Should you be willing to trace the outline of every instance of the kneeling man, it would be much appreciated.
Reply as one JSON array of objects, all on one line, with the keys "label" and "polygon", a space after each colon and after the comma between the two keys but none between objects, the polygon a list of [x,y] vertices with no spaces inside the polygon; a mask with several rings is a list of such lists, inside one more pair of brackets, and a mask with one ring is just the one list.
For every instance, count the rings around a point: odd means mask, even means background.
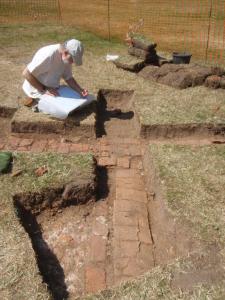
[{"label": "kneeling man", "polygon": [[[76,99],[83,99],[89,98],[88,91],[80,86],[73,77],[72,70],[72,64],[74,63],[78,66],[82,65],[82,58],[84,50],[81,42],[75,39],[71,39],[62,44],[56,44],[43,47],[37,51],[32,60],[27,66],[23,72],[25,79],[23,85],[23,89],[27,96],[33,99],[46,100],[52,99],[50,103],[57,104],[52,100],[66,96],[64,95],[69,93],[69,99],[71,103],[73,91]],[[60,81],[62,77],[68,85],[68,88],[62,87],[62,95],[61,92]],[[64,101],[61,106],[66,105]],[[46,113],[52,113],[47,110]]]}]

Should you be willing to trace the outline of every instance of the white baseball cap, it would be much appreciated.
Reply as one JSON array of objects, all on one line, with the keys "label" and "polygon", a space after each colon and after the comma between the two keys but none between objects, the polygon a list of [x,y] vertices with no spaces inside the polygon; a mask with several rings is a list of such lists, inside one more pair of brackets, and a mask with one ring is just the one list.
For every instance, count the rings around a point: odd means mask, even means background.
[{"label": "white baseball cap", "polygon": [[64,44],[65,49],[68,50],[69,54],[72,56],[74,63],[78,66],[82,65],[82,58],[84,50],[83,46],[81,42],[75,39],[73,39],[66,41]]}]

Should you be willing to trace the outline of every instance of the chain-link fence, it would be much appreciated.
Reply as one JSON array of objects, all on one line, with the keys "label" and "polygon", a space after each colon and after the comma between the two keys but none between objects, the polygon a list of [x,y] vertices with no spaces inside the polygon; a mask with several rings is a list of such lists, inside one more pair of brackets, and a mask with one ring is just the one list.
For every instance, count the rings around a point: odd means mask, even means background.
[{"label": "chain-link fence", "polygon": [[110,39],[113,37],[125,38],[130,26],[137,24],[138,20],[143,20],[143,24],[136,29],[139,33],[144,35],[157,43],[159,49],[166,52],[181,51],[187,51],[192,53],[195,58],[215,63],[224,63],[225,25],[225,0],[115,0],[30,0],[0,0],[0,23],[11,22],[49,22],[77,26],[91,31]]}]

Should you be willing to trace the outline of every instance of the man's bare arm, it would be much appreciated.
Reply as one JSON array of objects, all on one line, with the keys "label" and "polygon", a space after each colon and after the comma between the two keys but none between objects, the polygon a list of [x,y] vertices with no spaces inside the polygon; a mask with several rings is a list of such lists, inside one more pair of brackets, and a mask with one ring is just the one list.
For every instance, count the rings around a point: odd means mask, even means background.
[{"label": "man's bare arm", "polygon": [[45,92],[45,86],[41,83],[31,74],[27,68],[25,68],[25,69],[22,74],[23,74],[24,78],[35,88],[41,93]]},{"label": "man's bare arm", "polygon": [[68,80],[66,80],[66,82],[69,86],[69,87],[78,92],[81,96],[86,97],[88,94],[88,92],[84,89],[80,87],[80,86],[73,77]]},{"label": "man's bare arm", "polygon": [[42,83],[38,81],[38,79],[31,74],[27,68],[25,68],[25,69],[22,74],[23,74],[24,78],[35,88],[41,93],[46,93],[53,96],[58,96],[58,94],[57,90],[53,88],[45,87]]}]

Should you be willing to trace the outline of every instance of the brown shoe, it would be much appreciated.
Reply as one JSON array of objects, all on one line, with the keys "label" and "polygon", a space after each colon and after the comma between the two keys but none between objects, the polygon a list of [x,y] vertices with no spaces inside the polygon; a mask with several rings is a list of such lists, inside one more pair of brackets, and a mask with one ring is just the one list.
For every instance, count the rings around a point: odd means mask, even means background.
[{"label": "brown shoe", "polygon": [[34,99],[29,97],[26,98],[22,100],[22,104],[25,106],[30,107],[34,104]]}]

